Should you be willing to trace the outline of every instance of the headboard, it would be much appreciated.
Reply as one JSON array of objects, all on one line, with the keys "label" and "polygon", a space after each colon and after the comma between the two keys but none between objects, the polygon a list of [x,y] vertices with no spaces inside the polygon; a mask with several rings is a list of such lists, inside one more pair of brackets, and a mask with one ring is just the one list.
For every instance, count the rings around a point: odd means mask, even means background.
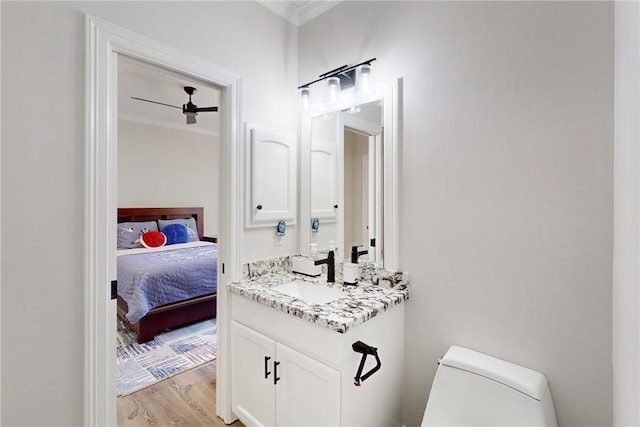
[{"label": "headboard", "polygon": [[118,208],[117,219],[118,223],[124,222],[147,221],[156,221],[160,219],[166,220],[175,219],[189,218],[193,217],[195,219],[199,237],[202,241],[204,234],[204,216],[202,207],[166,207],[162,208]]}]

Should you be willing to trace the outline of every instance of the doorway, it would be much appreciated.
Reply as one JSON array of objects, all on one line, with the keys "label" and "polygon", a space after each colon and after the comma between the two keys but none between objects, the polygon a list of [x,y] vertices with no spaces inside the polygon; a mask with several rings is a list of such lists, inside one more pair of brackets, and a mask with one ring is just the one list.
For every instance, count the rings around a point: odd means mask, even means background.
[{"label": "doorway", "polygon": [[[240,257],[242,242],[240,215],[242,198],[238,191],[241,187],[243,149],[240,141],[241,133],[240,77],[208,61],[96,18],[87,15],[87,118],[85,239],[85,378],[84,425],[116,425],[115,384],[115,359],[112,354],[115,337],[116,303],[111,297],[111,283],[116,277],[115,249],[117,197],[117,119],[118,55],[124,55],[220,88],[220,204],[226,208],[220,214],[219,251],[219,264],[222,268],[217,279],[220,287],[241,277]],[[233,420],[229,400],[227,325],[229,303],[225,292],[219,292],[217,301],[218,337],[217,386],[217,414],[228,423]]]},{"label": "doorway", "polygon": [[[197,80],[119,54],[118,58],[117,187],[118,221],[128,221],[118,225],[117,276],[118,283],[117,368],[117,419],[120,426],[152,422],[163,424],[171,420],[187,425],[220,424],[215,414],[215,396],[216,319],[209,319],[215,312],[215,296],[217,281],[217,238],[219,231],[219,195],[220,122],[217,111],[209,111],[220,104],[220,90]],[[154,216],[125,218],[125,215],[190,215],[188,207],[195,207],[198,230],[191,235],[172,236],[162,248],[141,249],[140,236],[130,230],[142,224],[152,224],[162,232],[185,226],[176,222],[164,230],[165,220],[153,221]],[[197,108],[206,108],[189,117],[180,109],[190,98]],[[184,391],[179,385],[193,389],[191,397],[200,410],[196,410],[185,400]],[[179,264],[190,267],[175,268],[179,259]],[[159,403],[169,400],[171,405]]]},{"label": "doorway", "polygon": [[370,241],[369,230],[375,226],[369,216],[370,199],[374,204],[375,188],[369,183],[369,135],[359,131],[345,127],[343,140],[344,144],[343,164],[344,168],[343,176],[344,212],[344,237],[345,259],[348,257],[349,249],[355,245],[360,250],[370,251],[369,245]]}]

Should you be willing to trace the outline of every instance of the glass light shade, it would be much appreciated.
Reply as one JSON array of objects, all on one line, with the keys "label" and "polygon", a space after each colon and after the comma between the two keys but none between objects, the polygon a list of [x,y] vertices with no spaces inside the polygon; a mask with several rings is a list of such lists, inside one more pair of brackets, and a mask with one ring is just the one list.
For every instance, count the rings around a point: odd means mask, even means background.
[{"label": "glass light shade", "polygon": [[340,101],[340,94],[341,90],[340,79],[337,77],[328,77],[327,80],[327,84],[325,101],[329,104],[334,104]]},{"label": "glass light shade", "polygon": [[371,64],[363,64],[358,67],[358,72],[356,78],[356,92],[362,94],[367,94],[370,90]]},{"label": "glass light shade", "polygon": [[303,87],[301,88],[300,89],[300,93],[301,97],[302,107],[304,111],[308,111],[309,110],[310,96],[310,91],[309,87]]}]

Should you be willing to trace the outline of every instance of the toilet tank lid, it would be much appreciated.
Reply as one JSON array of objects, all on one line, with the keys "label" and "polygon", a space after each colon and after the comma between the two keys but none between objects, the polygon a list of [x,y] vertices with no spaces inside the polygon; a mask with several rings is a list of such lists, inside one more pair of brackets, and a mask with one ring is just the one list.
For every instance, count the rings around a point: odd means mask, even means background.
[{"label": "toilet tank lid", "polygon": [[537,400],[541,400],[547,388],[548,381],[546,377],[540,372],[524,367],[475,351],[454,345],[450,347],[440,361],[440,364],[460,369],[474,373],[495,381],[515,389]]}]

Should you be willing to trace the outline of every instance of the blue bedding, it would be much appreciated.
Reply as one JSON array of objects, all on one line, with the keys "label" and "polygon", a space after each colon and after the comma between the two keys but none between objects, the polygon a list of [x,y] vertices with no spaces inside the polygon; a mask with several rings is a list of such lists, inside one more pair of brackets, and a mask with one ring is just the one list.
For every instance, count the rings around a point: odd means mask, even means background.
[{"label": "blue bedding", "polygon": [[216,292],[217,288],[217,245],[205,242],[174,245],[175,249],[168,246],[160,250],[142,251],[131,250],[126,254],[120,254],[117,261],[118,295],[125,300],[128,306],[127,320],[132,323],[136,323],[152,309],[159,306]]}]

